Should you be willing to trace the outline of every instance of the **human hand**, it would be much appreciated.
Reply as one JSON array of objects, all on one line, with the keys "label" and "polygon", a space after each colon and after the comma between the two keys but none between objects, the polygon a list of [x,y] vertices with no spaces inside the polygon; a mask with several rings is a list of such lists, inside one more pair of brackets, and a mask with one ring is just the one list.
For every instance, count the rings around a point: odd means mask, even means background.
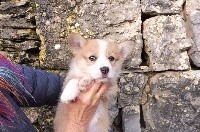
[{"label": "human hand", "polygon": [[78,97],[75,101],[71,102],[66,106],[68,111],[67,112],[67,116],[68,124],[66,132],[86,132],[90,121],[96,110],[99,103],[101,99],[101,97],[107,89],[107,85],[106,84],[102,84],[99,82],[95,82],[91,88],[87,91],[83,92],[80,93]]}]

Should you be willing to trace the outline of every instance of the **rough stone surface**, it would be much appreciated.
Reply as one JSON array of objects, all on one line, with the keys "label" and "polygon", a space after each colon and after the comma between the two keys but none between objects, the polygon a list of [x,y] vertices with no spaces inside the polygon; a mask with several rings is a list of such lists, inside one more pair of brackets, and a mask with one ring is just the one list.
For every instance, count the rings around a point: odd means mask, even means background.
[{"label": "rough stone surface", "polygon": [[200,14],[200,0],[188,0],[186,4],[186,15],[188,27],[189,29],[188,28],[188,33],[189,37],[193,38],[194,42],[192,45],[191,49],[189,51],[189,55],[194,64],[198,67],[200,67],[200,16],[199,18]]},{"label": "rough stone surface", "polygon": [[39,110],[39,114],[40,113],[38,117],[37,122],[39,125],[35,125],[38,130],[38,131],[43,132],[53,132],[53,120],[55,113],[55,107],[49,106],[43,106],[45,107],[41,107]]},{"label": "rough stone surface", "polygon": [[30,119],[31,123],[36,123],[39,116],[39,110],[38,109],[34,107],[31,108],[27,107],[29,108],[22,108],[22,109],[29,119]]},{"label": "rough stone surface", "polygon": [[186,0],[141,0],[142,8],[143,13],[154,15],[161,14],[180,14],[182,10],[182,7],[185,1]]},{"label": "rough stone surface", "polygon": [[140,116],[140,108],[139,106],[135,106],[129,105],[131,106],[127,106],[123,108],[122,118],[123,122],[122,121],[123,132],[141,132]]},{"label": "rough stone surface", "polygon": [[0,14],[0,27],[7,28],[15,28],[22,29],[26,28],[33,29],[35,28],[35,25],[34,14],[32,14],[31,12],[28,14],[22,14],[27,16],[23,17],[19,16],[21,15],[17,16],[13,16],[13,14]]},{"label": "rough stone surface", "polygon": [[10,54],[7,56],[17,63],[23,63],[33,66],[38,67],[39,65],[38,61],[39,62],[38,58],[39,54],[38,55],[39,50],[39,46],[40,42],[36,40],[33,40],[18,42],[11,40],[0,40],[0,47],[5,51]]},{"label": "rough stone surface", "polygon": [[27,28],[34,29],[35,27],[34,22],[34,18],[32,18],[33,16],[29,15],[31,16],[26,16],[30,18],[19,18],[17,19],[13,17],[14,16],[8,14],[4,15],[0,14],[0,27],[5,28],[15,28],[22,29]]},{"label": "rough stone surface", "polygon": [[150,69],[153,71],[176,70],[185,70],[190,69],[189,56],[188,58],[187,50],[191,45],[191,40],[187,39],[186,32],[183,19],[180,15],[173,15],[171,16],[159,16],[153,17],[144,21],[144,29],[143,34],[145,47],[145,51],[147,52],[149,59],[148,61]]},{"label": "rough stone surface", "polygon": [[121,108],[130,105],[138,105],[142,103],[142,96],[143,90],[147,82],[148,78],[147,76],[141,73],[131,73],[131,72],[127,74],[123,74],[120,76],[119,83],[120,90],[118,104],[119,102],[119,108]]},{"label": "rough stone surface", "polygon": [[38,38],[35,32],[33,31],[35,30],[29,29],[11,29],[3,28],[5,29],[0,29],[0,35],[1,39],[10,40],[24,40],[22,39],[29,40],[38,40]]},{"label": "rough stone surface", "polygon": [[27,116],[30,120],[33,125],[38,132],[53,132],[53,119],[55,112],[55,107],[51,106],[43,106],[41,107],[30,107],[32,108],[26,107],[22,107],[22,109]]},{"label": "rough stone surface", "polygon": [[[25,41],[23,42],[15,42],[11,40],[6,40],[2,41],[3,44],[1,45],[5,48],[3,49],[7,49],[12,48],[16,50],[20,50],[25,51],[33,49],[38,49],[39,45],[40,42],[36,40]],[[9,51],[11,50],[6,50]]]},{"label": "rough stone surface", "polygon": [[35,23],[34,6],[33,1],[29,0],[22,0],[18,1],[1,1],[0,8],[0,50],[5,51],[8,53],[8,57],[9,57],[14,61],[17,63],[24,63],[35,67],[39,67],[39,61],[38,57],[39,47],[39,43],[40,43],[37,35],[35,31]]},{"label": "rough stone surface", "polygon": [[1,2],[0,9],[2,11],[10,10],[10,13],[14,7],[15,10],[20,10],[20,8],[16,8],[20,6],[24,6],[30,1],[28,0],[27,0],[13,1],[15,0],[11,1],[13,0],[5,2],[3,1]]},{"label": "rough stone surface", "polygon": [[73,4],[73,2],[67,1],[62,1],[52,2],[48,0],[36,0],[36,23],[37,29],[36,31],[41,40],[40,59],[40,61],[41,67],[51,69],[67,69],[71,56],[70,52],[69,54],[69,49],[66,43],[66,28],[67,30],[66,23],[66,16],[70,14],[70,10],[75,5],[71,5]]},{"label": "rough stone surface", "polygon": [[142,73],[133,73],[129,72],[131,73],[122,74],[119,79],[119,83],[120,91],[118,100],[119,108],[122,108],[122,123],[123,131],[126,132],[139,132],[141,131],[140,118],[140,104],[142,104],[142,97],[143,91],[148,79],[147,76]]},{"label": "rough stone surface", "polygon": [[200,77],[199,70],[195,71],[179,72],[169,72],[159,73],[152,77],[149,81],[149,85],[150,91],[148,94],[148,102],[144,106],[144,114],[147,130],[149,132],[159,132],[161,131],[166,132],[170,131],[195,132],[199,132],[200,128],[200,85]]},{"label": "rough stone surface", "polygon": [[114,130],[115,129],[115,125],[113,123],[115,119],[119,113],[119,111],[117,103],[117,98],[113,98],[112,101],[111,105],[109,106],[109,110],[110,122],[111,122],[110,126],[110,130]]}]

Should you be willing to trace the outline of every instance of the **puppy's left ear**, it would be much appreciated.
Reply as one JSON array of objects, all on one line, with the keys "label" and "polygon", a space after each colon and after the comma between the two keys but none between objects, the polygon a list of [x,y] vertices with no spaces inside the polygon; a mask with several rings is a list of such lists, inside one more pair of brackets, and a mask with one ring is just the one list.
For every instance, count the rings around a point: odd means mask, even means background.
[{"label": "puppy's left ear", "polygon": [[119,44],[120,53],[123,58],[124,59],[130,55],[133,50],[133,48],[134,42],[132,41],[126,41]]},{"label": "puppy's left ear", "polygon": [[74,33],[70,33],[68,37],[68,43],[72,49],[74,53],[79,52],[86,43],[87,40],[82,36],[80,34]]}]

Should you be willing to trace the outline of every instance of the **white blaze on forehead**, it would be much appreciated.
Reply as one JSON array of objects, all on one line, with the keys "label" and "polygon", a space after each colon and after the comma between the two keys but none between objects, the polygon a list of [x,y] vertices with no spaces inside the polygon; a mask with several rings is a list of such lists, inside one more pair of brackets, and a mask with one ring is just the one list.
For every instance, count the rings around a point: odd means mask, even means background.
[{"label": "white blaze on forehead", "polygon": [[97,67],[101,68],[102,67],[107,67],[112,68],[110,66],[110,62],[108,60],[106,56],[106,52],[108,47],[108,42],[103,40],[99,40],[98,38],[97,42],[99,46],[99,50],[98,59],[96,63]]},{"label": "white blaze on forehead", "polygon": [[106,52],[108,44],[108,42],[104,40],[99,40],[98,38],[97,42],[99,46],[99,56],[100,58],[105,57],[106,57]]}]

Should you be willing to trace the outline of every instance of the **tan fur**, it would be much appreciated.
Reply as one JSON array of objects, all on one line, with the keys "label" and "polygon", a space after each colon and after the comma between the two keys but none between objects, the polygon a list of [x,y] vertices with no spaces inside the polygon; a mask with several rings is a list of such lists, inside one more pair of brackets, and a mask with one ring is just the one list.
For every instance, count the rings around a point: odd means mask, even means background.
[{"label": "tan fur", "polygon": [[60,102],[57,107],[56,114],[54,121],[54,128],[55,132],[65,132],[66,126],[67,126],[67,122],[65,121],[67,117],[67,111],[68,111],[65,103]]},{"label": "tan fur", "polygon": [[90,62],[88,59],[88,57],[92,55],[96,55],[98,58],[98,51],[99,53],[98,48],[99,50],[98,46],[99,47],[97,42],[94,40],[89,40],[86,45],[85,45],[81,51],[82,52],[77,53],[76,56],[78,57],[74,57],[78,60],[81,60],[83,58],[87,61],[87,65],[91,65],[95,62]]}]

